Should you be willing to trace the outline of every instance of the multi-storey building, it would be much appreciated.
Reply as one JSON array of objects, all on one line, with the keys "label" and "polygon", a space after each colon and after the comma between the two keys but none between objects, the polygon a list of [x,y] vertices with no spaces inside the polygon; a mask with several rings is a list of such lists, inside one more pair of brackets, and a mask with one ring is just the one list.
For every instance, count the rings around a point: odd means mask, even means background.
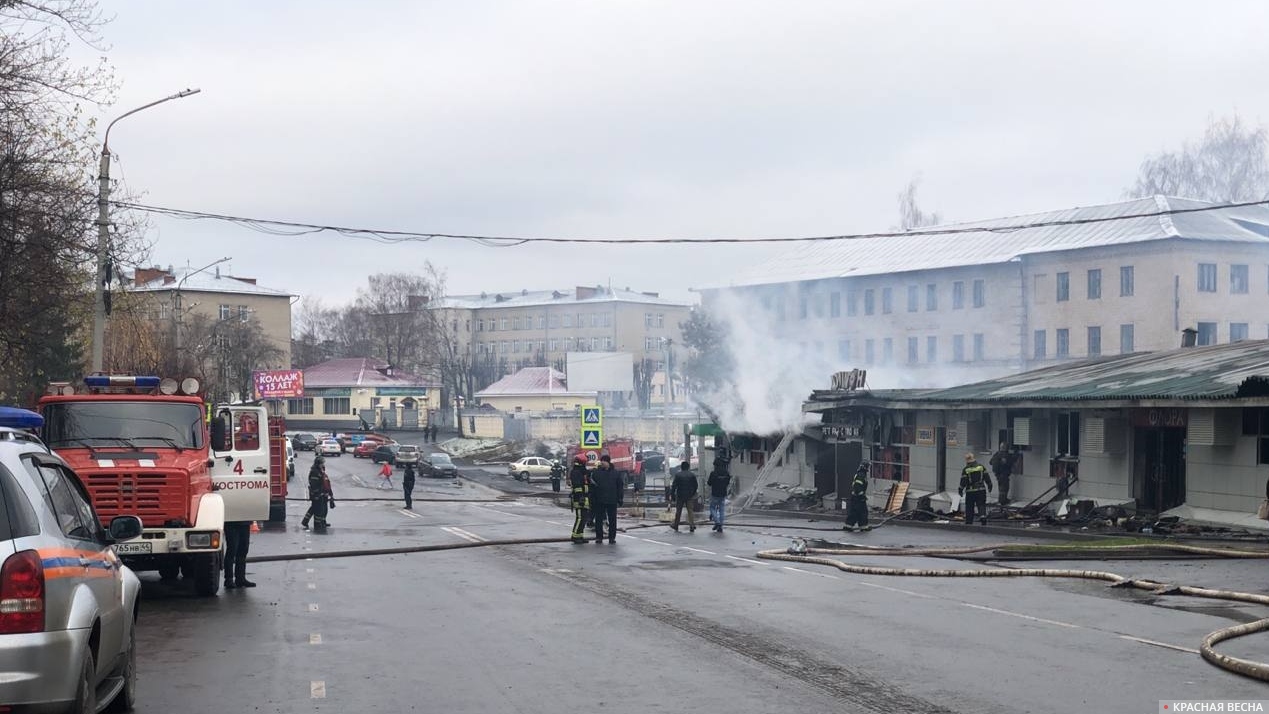
[{"label": "multi-storey building", "polygon": [[475,358],[505,362],[509,372],[525,366],[550,365],[562,369],[568,352],[626,352],[633,355],[633,361],[651,360],[659,371],[665,359],[667,338],[677,360],[683,355],[680,324],[688,319],[691,305],[662,298],[657,293],[598,287],[579,287],[566,291],[522,291],[448,296],[440,306],[461,350],[470,352]]},{"label": "multi-storey building", "polygon": [[[815,368],[868,368],[874,386],[942,386],[989,378],[1063,360],[1177,347],[1184,329],[1196,329],[1199,346],[1269,336],[1269,208],[1258,206],[1206,210],[1212,203],[1158,196],[1105,205],[915,230],[904,236],[807,243],[724,287],[703,290],[706,309],[741,303],[745,319],[769,322],[772,337],[795,345]],[[928,234],[921,231],[949,229],[957,232]]]}]

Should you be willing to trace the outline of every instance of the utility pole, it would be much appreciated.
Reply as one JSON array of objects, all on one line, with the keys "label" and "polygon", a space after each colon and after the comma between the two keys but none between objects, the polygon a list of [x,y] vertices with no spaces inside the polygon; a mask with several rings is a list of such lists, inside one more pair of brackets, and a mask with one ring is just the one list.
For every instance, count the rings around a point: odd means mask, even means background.
[{"label": "utility pole", "polygon": [[109,172],[110,164],[109,133],[114,124],[128,116],[173,99],[181,98],[198,93],[200,89],[187,89],[177,93],[126,112],[110,122],[105,132],[99,167],[98,201],[95,296],[91,357],[91,371],[97,373],[104,370],[104,336],[107,313],[105,289],[114,272],[107,270],[109,239]]}]

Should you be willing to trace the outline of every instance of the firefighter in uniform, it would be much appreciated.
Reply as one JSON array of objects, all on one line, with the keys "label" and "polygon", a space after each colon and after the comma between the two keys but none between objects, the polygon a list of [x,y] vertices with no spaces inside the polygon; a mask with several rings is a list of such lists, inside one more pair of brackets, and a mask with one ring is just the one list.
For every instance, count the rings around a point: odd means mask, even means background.
[{"label": "firefighter in uniform", "polygon": [[862,461],[851,481],[847,503],[847,509],[845,530],[854,531],[857,527],[861,531],[870,531],[872,527],[868,526],[868,507],[866,494],[868,483],[869,461]]},{"label": "firefighter in uniform", "polygon": [[323,457],[319,455],[315,459],[308,476],[309,493],[311,504],[303,519],[301,524],[304,529],[308,529],[308,523],[312,518],[316,532],[324,532],[329,525],[326,519],[328,508],[334,508],[335,502],[329,479],[325,473]]},{"label": "firefighter in uniform", "polygon": [[571,505],[575,518],[571,536],[572,542],[580,544],[586,542],[585,528],[588,520],[590,507],[589,498],[590,475],[587,468],[587,461],[585,456],[579,454],[575,459],[569,474],[570,494]]},{"label": "firefighter in uniform", "polygon": [[962,471],[962,475],[959,484],[958,493],[964,497],[965,505],[965,525],[972,524],[977,513],[982,525],[987,525],[987,494],[994,489],[992,481],[985,467],[977,462],[975,456],[972,452],[965,455],[966,464]]}]

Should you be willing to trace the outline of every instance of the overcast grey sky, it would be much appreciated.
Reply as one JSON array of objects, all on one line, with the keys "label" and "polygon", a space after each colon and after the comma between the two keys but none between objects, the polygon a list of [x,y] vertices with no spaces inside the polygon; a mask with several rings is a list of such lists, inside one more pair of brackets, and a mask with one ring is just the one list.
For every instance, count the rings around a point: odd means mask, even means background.
[{"label": "overcast grey sky", "polygon": [[[831,234],[889,228],[896,220],[895,195],[915,173],[922,173],[921,202],[951,220],[971,220],[1118,200],[1145,155],[1200,135],[1209,113],[1238,112],[1254,123],[1269,121],[1264,79],[1269,63],[1269,2],[925,2],[559,1],[367,2],[105,0],[101,7],[116,18],[103,32],[123,87],[106,118],[188,86],[203,93],[128,118],[111,132],[116,172],[146,203],[219,213],[357,226],[481,234],[559,236],[755,236]],[[731,270],[765,259],[777,247],[523,247],[492,249],[454,241],[391,246],[336,235],[276,237],[221,223],[154,219],[154,263],[200,266],[228,254],[233,272],[299,295],[321,295],[328,305],[349,300],[370,273],[414,269],[429,259],[448,271],[451,293],[605,283],[687,297],[686,287],[723,284]]]}]

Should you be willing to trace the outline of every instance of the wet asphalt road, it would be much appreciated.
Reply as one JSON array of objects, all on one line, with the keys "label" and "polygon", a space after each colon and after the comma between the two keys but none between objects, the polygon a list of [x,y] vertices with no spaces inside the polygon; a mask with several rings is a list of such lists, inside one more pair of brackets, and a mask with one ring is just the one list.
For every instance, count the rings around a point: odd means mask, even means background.
[{"label": "wet asphalt road", "polygon": [[[139,638],[140,712],[595,712],[988,712],[1156,712],[1159,698],[1262,699],[1265,685],[1212,668],[1191,651],[1212,630],[1265,614],[1263,609],[1108,589],[1098,582],[1019,579],[925,579],[851,575],[817,566],[755,560],[756,550],[788,546],[790,531],[740,524],[775,520],[748,515],[718,535],[701,526],[693,535],[659,526],[628,531],[615,544],[509,546],[411,555],[252,564],[248,575],[260,585],[202,600],[147,573]],[[498,492],[469,481],[419,480],[415,499],[489,499],[482,502],[417,502],[413,514],[394,502],[352,500],[399,494],[375,489],[374,466],[347,456],[327,461],[339,502],[328,534],[316,536],[297,527],[305,504],[292,502],[288,530],[255,534],[251,554],[296,553],[502,538],[567,536],[570,516],[542,499],[494,500]],[[1056,565],[1166,577],[1185,576],[1190,584],[1263,586],[1264,563],[1091,563]],[[890,527],[867,534],[810,534],[878,544],[967,545],[1000,537]],[[931,568],[983,568],[989,564],[918,558],[858,558],[851,562]],[[1268,660],[1269,640],[1261,634],[1221,645],[1228,654]],[[312,456],[305,454],[297,467],[302,479]]]}]

